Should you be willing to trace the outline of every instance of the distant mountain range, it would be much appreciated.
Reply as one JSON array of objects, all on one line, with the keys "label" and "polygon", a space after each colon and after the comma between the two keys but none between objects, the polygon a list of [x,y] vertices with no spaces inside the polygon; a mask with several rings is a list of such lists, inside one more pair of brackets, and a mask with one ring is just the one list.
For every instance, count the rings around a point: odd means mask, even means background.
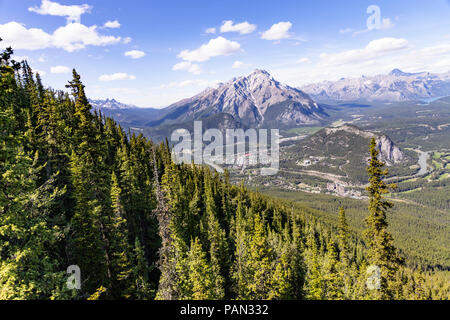
[{"label": "distant mountain range", "polygon": [[100,99],[96,100],[89,99],[89,103],[91,104],[94,109],[101,110],[105,109],[112,110],[116,110],[133,109],[138,108],[135,106],[130,104],[126,104],[119,102],[114,99],[103,99],[105,100]]},{"label": "distant mountain range", "polygon": [[279,126],[290,126],[302,124],[311,124],[318,123],[327,116],[323,109],[301,90],[284,85],[277,81],[267,72],[263,70],[257,70],[246,76],[235,78],[228,82],[220,84],[217,88],[209,88],[194,97],[182,100],[166,108],[166,115],[156,121],[151,121],[147,125],[153,127],[203,119],[220,114],[227,114],[232,116],[234,120],[248,126],[270,126],[275,124]]},{"label": "distant mountain range", "polygon": [[114,119],[126,127],[141,127],[146,126],[147,122],[161,117],[166,114],[166,109],[146,108],[140,108],[130,104],[125,104],[118,101],[114,99],[99,99],[95,100],[89,99],[89,103],[90,103],[94,110],[101,111],[105,115]]},{"label": "distant mountain range", "polygon": [[358,100],[375,101],[388,101],[393,102],[415,100],[421,100],[447,96],[450,96],[450,73],[435,74],[427,72],[413,73],[407,73],[395,68],[388,75],[379,75],[367,77],[363,76],[359,78],[343,78],[337,81],[325,81],[300,87],[299,89],[307,93],[314,99],[318,101],[333,100],[354,101]]},{"label": "distant mountain range", "polygon": [[114,99],[98,100],[89,100],[93,108],[114,119],[126,127],[149,136],[158,141],[170,136],[171,132],[178,128],[192,129],[194,120],[203,120],[203,129],[216,128],[223,130],[230,128],[243,128],[258,127],[283,129],[307,125],[326,125],[330,120],[326,111],[327,106],[318,103],[332,100],[353,101],[386,101],[395,102],[413,100],[426,100],[450,95],[450,72],[445,74],[434,74],[426,72],[416,73],[407,73],[397,69],[392,70],[389,74],[366,77],[343,79],[336,81],[326,81],[297,88],[290,87],[277,81],[266,71],[257,69],[251,74],[233,79],[214,88],[209,88],[194,96],[177,102],[163,109],[141,108],[119,102]]}]

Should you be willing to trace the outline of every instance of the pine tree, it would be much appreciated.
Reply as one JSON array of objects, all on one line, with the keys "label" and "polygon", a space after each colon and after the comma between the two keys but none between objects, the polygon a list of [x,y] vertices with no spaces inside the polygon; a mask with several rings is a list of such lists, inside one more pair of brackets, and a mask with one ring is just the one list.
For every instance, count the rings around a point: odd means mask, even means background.
[{"label": "pine tree", "polygon": [[255,212],[254,214],[250,208],[250,215],[253,219],[253,228],[248,247],[248,259],[246,268],[244,272],[247,272],[249,276],[249,281],[247,284],[247,288],[248,292],[246,297],[242,298],[253,299],[267,299],[270,289],[271,277],[270,277],[273,271],[272,262],[274,258],[273,254],[273,250],[269,245],[267,239],[267,234],[265,227],[259,214]]},{"label": "pine tree", "polygon": [[73,80],[69,82],[75,102],[75,114],[77,126],[74,131],[74,146],[70,161],[70,166],[75,203],[75,210],[72,220],[73,257],[74,263],[80,266],[83,273],[91,275],[84,285],[86,292],[92,293],[101,286],[107,288],[107,296],[115,293],[110,289],[114,286],[113,263],[113,255],[112,242],[114,237],[112,213],[110,198],[110,175],[106,167],[107,151],[105,143],[101,138],[101,134],[95,118],[90,111],[91,107],[84,92],[84,87],[77,72],[73,70]]},{"label": "pine tree", "polygon": [[[248,258],[248,250],[249,232],[247,231],[246,220],[247,217],[246,210],[243,203],[243,199],[238,199],[235,219],[233,224],[232,233],[232,237],[234,240],[234,246],[235,250],[234,257],[233,269],[231,273],[231,277],[233,281],[233,292],[236,297],[243,299],[247,296],[247,284],[249,281],[249,275],[246,271],[246,267]],[[240,190],[239,194],[242,197]]]},{"label": "pine tree", "polygon": [[274,262],[275,267],[272,276],[272,281],[268,295],[268,299],[292,299],[296,297],[296,281],[295,273],[299,271],[295,268],[296,266],[295,260],[297,254],[295,245],[291,238],[290,231],[290,227],[288,223],[286,223],[281,234],[279,234],[273,230],[269,233],[269,241],[276,252],[276,258]]},{"label": "pine tree", "polygon": [[343,283],[342,278],[338,270],[339,262],[334,240],[330,239],[327,246],[327,251],[325,268],[324,273],[324,287],[325,298],[330,300],[343,299]]},{"label": "pine tree", "polygon": [[145,258],[145,254],[143,249],[138,238],[136,238],[134,248],[134,262],[131,276],[134,283],[128,292],[129,296],[135,298],[139,300],[147,300],[152,299],[155,295],[155,289],[150,281],[150,273],[153,268],[149,266]]},{"label": "pine tree", "polygon": [[313,300],[320,300],[324,299],[325,294],[324,289],[324,282],[321,267],[319,260],[318,250],[315,237],[313,233],[310,233],[310,236],[308,238],[308,244],[310,255],[310,260],[307,281],[306,283],[307,287],[307,298]]},{"label": "pine tree", "polygon": [[304,249],[303,236],[301,232],[301,225],[297,220],[291,212],[292,226],[292,244],[293,256],[292,260],[293,276],[292,283],[293,281],[294,298],[299,299],[303,299],[305,295],[303,288],[305,283],[306,269],[304,255]]},{"label": "pine tree", "polygon": [[[142,291],[137,290],[137,288],[133,287],[132,282],[137,280],[132,278],[133,269],[131,263],[133,257],[129,253],[131,247],[128,242],[128,233],[126,220],[124,217],[124,210],[121,201],[121,189],[115,172],[113,172],[111,176],[111,193],[110,191],[112,215],[105,217],[105,236],[109,244],[108,248],[111,259],[111,265],[110,269],[112,274],[112,291],[116,293],[119,296],[130,297],[130,291],[134,292],[138,292],[143,295]],[[137,264],[141,263],[139,256],[137,259]]]},{"label": "pine tree", "polygon": [[198,238],[197,238],[191,242],[190,248],[186,256],[180,264],[180,268],[179,272],[181,275],[181,281],[180,285],[181,291],[180,299],[201,300],[210,300],[223,299],[223,293],[218,292],[216,285],[217,281],[213,266],[208,261],[206,253],[203,250],[200,242]]},{"label": "pine tree", "polygon": [[225,295],[225,277],[227,274],[229,264],[228,261],[228,249],[225,232],[221,227],[218,218],[218,209],[214,200],[210,173],[208,169],[208,174],[204,177],[206,178],[205,187],[205,201],[208,230],[208,238],[210,247],[210,251],[209,253],[211,262],[212,270],[214,276],[216,293],[215,296],[216,299],[223,299]]},{"label": "pine tree", "polygon": [[383,168],[385,164],[378,159],[379,152],[377,149],[376,139],[372,138],[370,145],[370,154],[369,165],[367,169],[369,177],[369,185],[367,189],[369,196],[369,215],[366,219],[367,227],[365,234],[367,240],[368,250],[368,260],[371,265],[379,267],[381,271],[380,282],[380,290],[372,290],[372,297],[376,299],[390,299],[395,295],[391,287],[391,282],[394,281],[395,275],[398,269],[399,259],[397,252],[393,244],[393,238],[387,230],[388,224],[386,215],[388,210],[394,205],[391,202],[384,200],[383,195],[389,192],[389,188],[395,187],[395,185],[387,185],[382,179],[388,174],[388,170]]},{"label": "pine tree", "polygon": [[157,264],[160,271],[161,272],[156,299],[165,300],[173,300],[178,298],[178,294],[176,286],[178,281],[177,276],[177,269],[176,250],[173,237],[171,231],[172,219],[171,208],[166,203],[164,191],[161,188],[159,180],[159,176],[157,168],[155,151],[153,149],[153,154],[154,176],[156,189],[157,207],[154,212],[159,224],[159,235],[161,239],[161,247],[159,251],[159,259]]},{"label": "pine tree", "polygon": [[340,276],[343,280],[343,293],[345,298],[350,298],[350,292],[354,276],[354,271],[351,264],[350,251],[349,227],[347,223],[345,209],[341,206],[339,213],[339,231],[338,236],[339,240],[340,252],[339,254],[340,262],[338,266]]},{"label": "pine tree", "polygon": [[62,230],[49,222],[49,208],[62,191],[52,188],[52,180],[41,186],[36,185],[38,168],[35,167],[33,153],[30,149],[30,141],[25,134],[21,125],[14,106],[18,98],[14,74],[17,65],[10,66],[10,59],[13,52],[10,48],[1,54],[0,65],[0,129],[0,207],[0,299],[51,299],[68,297],[63,287],[66,278],[53,254]]}]

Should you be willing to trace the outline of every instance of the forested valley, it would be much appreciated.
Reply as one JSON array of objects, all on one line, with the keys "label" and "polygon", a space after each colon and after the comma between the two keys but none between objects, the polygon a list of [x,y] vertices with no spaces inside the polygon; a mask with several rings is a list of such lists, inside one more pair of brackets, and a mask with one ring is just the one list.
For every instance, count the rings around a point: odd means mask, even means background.
[{"label": "forested valley", "polygon": [[[196,300],[239,299],[449,299],[449,285],[444,274],[426,272],[406,265],[394,246],[387,230],[386,215],[390,213],[391,204],[382,197],[390,188],[381,179],[386,175],[373,144],[371,148],[371,160],[368,168],[370,203],[367,213],[367,229],[364,235],[350,229],[346,221],[345,208],[334,208],[339,221],[337,229],[287,201],[271,198],[247,189],[243,184],[231,185],[227,173],[220,175],[206,167],[173,163],[169,143],[156,144],[143,136],[127,133],[112,119],[91,110],[80,76],[74,69],[72,80],[66,85],[70,93],[44,87],[39,75],[34,73],[26,62],[18,63],[13,60],[12,49],[7,49],[0,58],[0,299],[74,299],[78,300],[115,299],[192,299]],[[66,268],[78,265],[81,271],[81,289],[68,288]],[[373,266],[379,266],[380,275],[369,273]],[[368,285],[372,278],[377,289]]]}]

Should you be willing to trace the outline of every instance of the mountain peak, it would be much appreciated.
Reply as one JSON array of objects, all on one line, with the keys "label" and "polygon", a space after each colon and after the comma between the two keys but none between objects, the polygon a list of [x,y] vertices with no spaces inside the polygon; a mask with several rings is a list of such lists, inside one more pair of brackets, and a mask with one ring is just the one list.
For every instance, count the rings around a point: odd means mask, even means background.
[{"label": "mountain peak", "polygon": [[397,68],[393,69],[389,74],[389,75],[400,76],[405,75],[405,73],[399,69]]},{"label": "mountain peak", "polygon": [[265,75],[270,76],[269,72],[265,71],[267,70],[259,69],[258,68],[256,69],[251,73],[254,74],[261,74]]},{"label": "mountain peak", "polygon": [[251,79],[255,79],[268,80],[272,79],[272,76],[267,71],[260,69],[255,69],[254,71],[246,76],[242,77],[244,78]]},{"label": "mountain peak", "polygon": [[169,114],[161,123],[169,124],[196,119],[197,115],[211,115],[219,113],[228,113],[235,119],[246,125],[259,125],[273,123],[277,125],[292,125],[318,123],[326,114],[309,96],[300,90],[282,84],[273,78],[266,70],[256,69],[250,74],[235,78],[221,85],[217,88],[205,90],[201,93],[189,99],[180,101],[169,107],[173,109],[173,114]]},{"label": "mountain peak", "polygon": [[393,69],[389,74],[389,75],[398,76],[412,76],[418,74],[416,73],[408,73],[404,72],[401,70],[397,68],[395,69]]}]

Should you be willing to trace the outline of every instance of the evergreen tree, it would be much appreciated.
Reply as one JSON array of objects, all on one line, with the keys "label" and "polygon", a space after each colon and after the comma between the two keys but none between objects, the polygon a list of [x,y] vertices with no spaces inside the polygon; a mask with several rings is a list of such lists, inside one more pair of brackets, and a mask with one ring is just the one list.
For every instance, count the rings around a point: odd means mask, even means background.
[{"label": "evergreen tree", "polygon": [[202,300],[210,300],[223,299],[223,292],[218,291],[216,284],[217,282],[216,275],[211,264],[208,262],[206,254],[203,250],[199,240],[195,239],[191,243],[189,251],[181,264],[182,268],[179,272],[182,276],[180,285],[182,294],[180,295],[179,299]]},{"label": "evergreen tree", "polygon": [[308,240],[308,244],[310,255],[310,259],[307,281],[307,298],[313,300],[320,300],[324,299],[325,294],[324,289],[324,282],[320,263],[319,258],[318,250],[315,237],[313,233],[310,233]]},{"label": "evergreen tree", "polygon": [[72,220],[72,234],[74,249],[74,261],[84,273],[92,276],[85,281],[84,287],[87,292],[92,292],[102,286],[107,290],[107,295],[111,297],[121,292],[114,292],[116,278],[114,274],[115,254],[116,249],[113,242],[122,237],[114,222],[110,199],[110,188],[111,178],[106,166],[107,154],[107,146],[101,138],[101,132],[96,119],[90,112],[91,107],[84,92],[84,87],[77,72],[73,70],[73,79],[68,86],[72,91],[75,102],[75,114],[77,125],[74,131],[75,142],[70,161],[71,172],[75,201],[75,210]]},{"label": "evergreen tree", "polygon": [[273,271],[272,262],[274,258],[273,254],[273,250],[269,245],[267,239],[267,234],[265,227],[259,214],[255,212],[254,214],[251,208],[250,211],[250,215],[253,220],[252,232],[248,249],[248,258],[246,262],[246,267],[244,271],[248,274],[249,281],[247,284],[247,292],[246,296],[241,298],[252,299],[267,299],[270,289],[271,279],[271,275]]},{"label": "evergreen tree", "polygon": [[14,75],[15,65],[10,65],[12,50],[8,49],[1,54],[0,65],[0,209],[0,299],[43,299],[68,297],[67,292],[63,289],[64,275],[57,260],[52,253],[56,245],[62,230],[48,222],[49,209],[54,201],[63,191],[56,189],[52,189],[52,180],[41,186],[36,186],[37,169],[33,160],[33,153],[29,149],[30,141],[25,134],[19,120],[15,115],[14,104],[17,100],[17,88]]},{"label": "evergreen tree", "polygon": [[344,297],[348,299],[351,295],[350,290],[352,286],[354,276],[354,272],[353,267],[351,264],[350,250],[349,227],[347,223],[345,209],[341,206],[339,213],[339,231],[338,235],[340,248],[339,259],[340,257],[340,262],[338,266],[340,276],[343,280],[343,293]]},{"label": "evergreen tree", "polygon": [[369,185],[367,189],[369,196],[369,216],[366,218],[367,228],[365,232],[368,248],[368,260],[371,265],[379,267],[381,271],[380,282],[380,290],[372,290],[372,297],[376,299],[389,299],[393,297],[394,293],[391,286],[393,280],[398,269],[399,259],[397,252],[393,244],[393,238],[387,230],[388,224],[386,215],[388,210],[394,205],[391,202],[384,200],[383,195],[389,192],[389,188],[395,187],[395,185],[387,185],[382,179],[388,174],[388,170],[383,168],[385,164],[378,158],[379,152],[377,148],[376,138],[372,138],[370,145],[370,155],[369,164],[367,170],[369,177]]},{"label": "evergreen tree", "polygon": [[213,275],[214,275],[216,295],[215,295],[216,299],[223,299],[225,295],[225,277],[227,273],[229,263],[228,262],[228,250],[225,232],[221,227],[218,218],[218,209],[216,206],[213,195],[211,176],[208,169],[208,174],[205,176],[206,180],[205,187],[206,201],[205,199],[208,230],[208,237],[210,248],[210,257]]},{"label": "evergreen tree", "polygon": [[156,299],[165,300],[173,300],[178,298],[178,294],[176,286],[178,281],[177,276],[177,271],[176,250],[173,237],[171,232],[172,220],[171,208],[166,204],[165,195],[159,183],[159,176],[156,163],[155,151],[153,149],[153,159],[155,183],[156,187],[157,207],[154,212],[158,220],[159,226],[159,235],[161,238],[161,246],[159,253],[158,267],[161,273]]},{"label": "evergreen tree", "polygon": [[143,249],[138,239],[136,238],[134,249],[134,262],[132,270],[132,278],[134,282],[128,293],[130,297],[134,297],[139,300],[147,300],[152,299],[155,295],[155,291],[154,287],[150,281],[150,273],[154,266],[149,266],[145,258],[145,254]]},{"label": "evergreen tree", "polygon": [[331,300],[342,299],[343,295],[342,288],[343,290],[343,284],[341,275],[338,270],[339,261],[334,241],[331,238],[327,246],[327,251],[325,268],[324,273],[324,287],[325,299]]}]

